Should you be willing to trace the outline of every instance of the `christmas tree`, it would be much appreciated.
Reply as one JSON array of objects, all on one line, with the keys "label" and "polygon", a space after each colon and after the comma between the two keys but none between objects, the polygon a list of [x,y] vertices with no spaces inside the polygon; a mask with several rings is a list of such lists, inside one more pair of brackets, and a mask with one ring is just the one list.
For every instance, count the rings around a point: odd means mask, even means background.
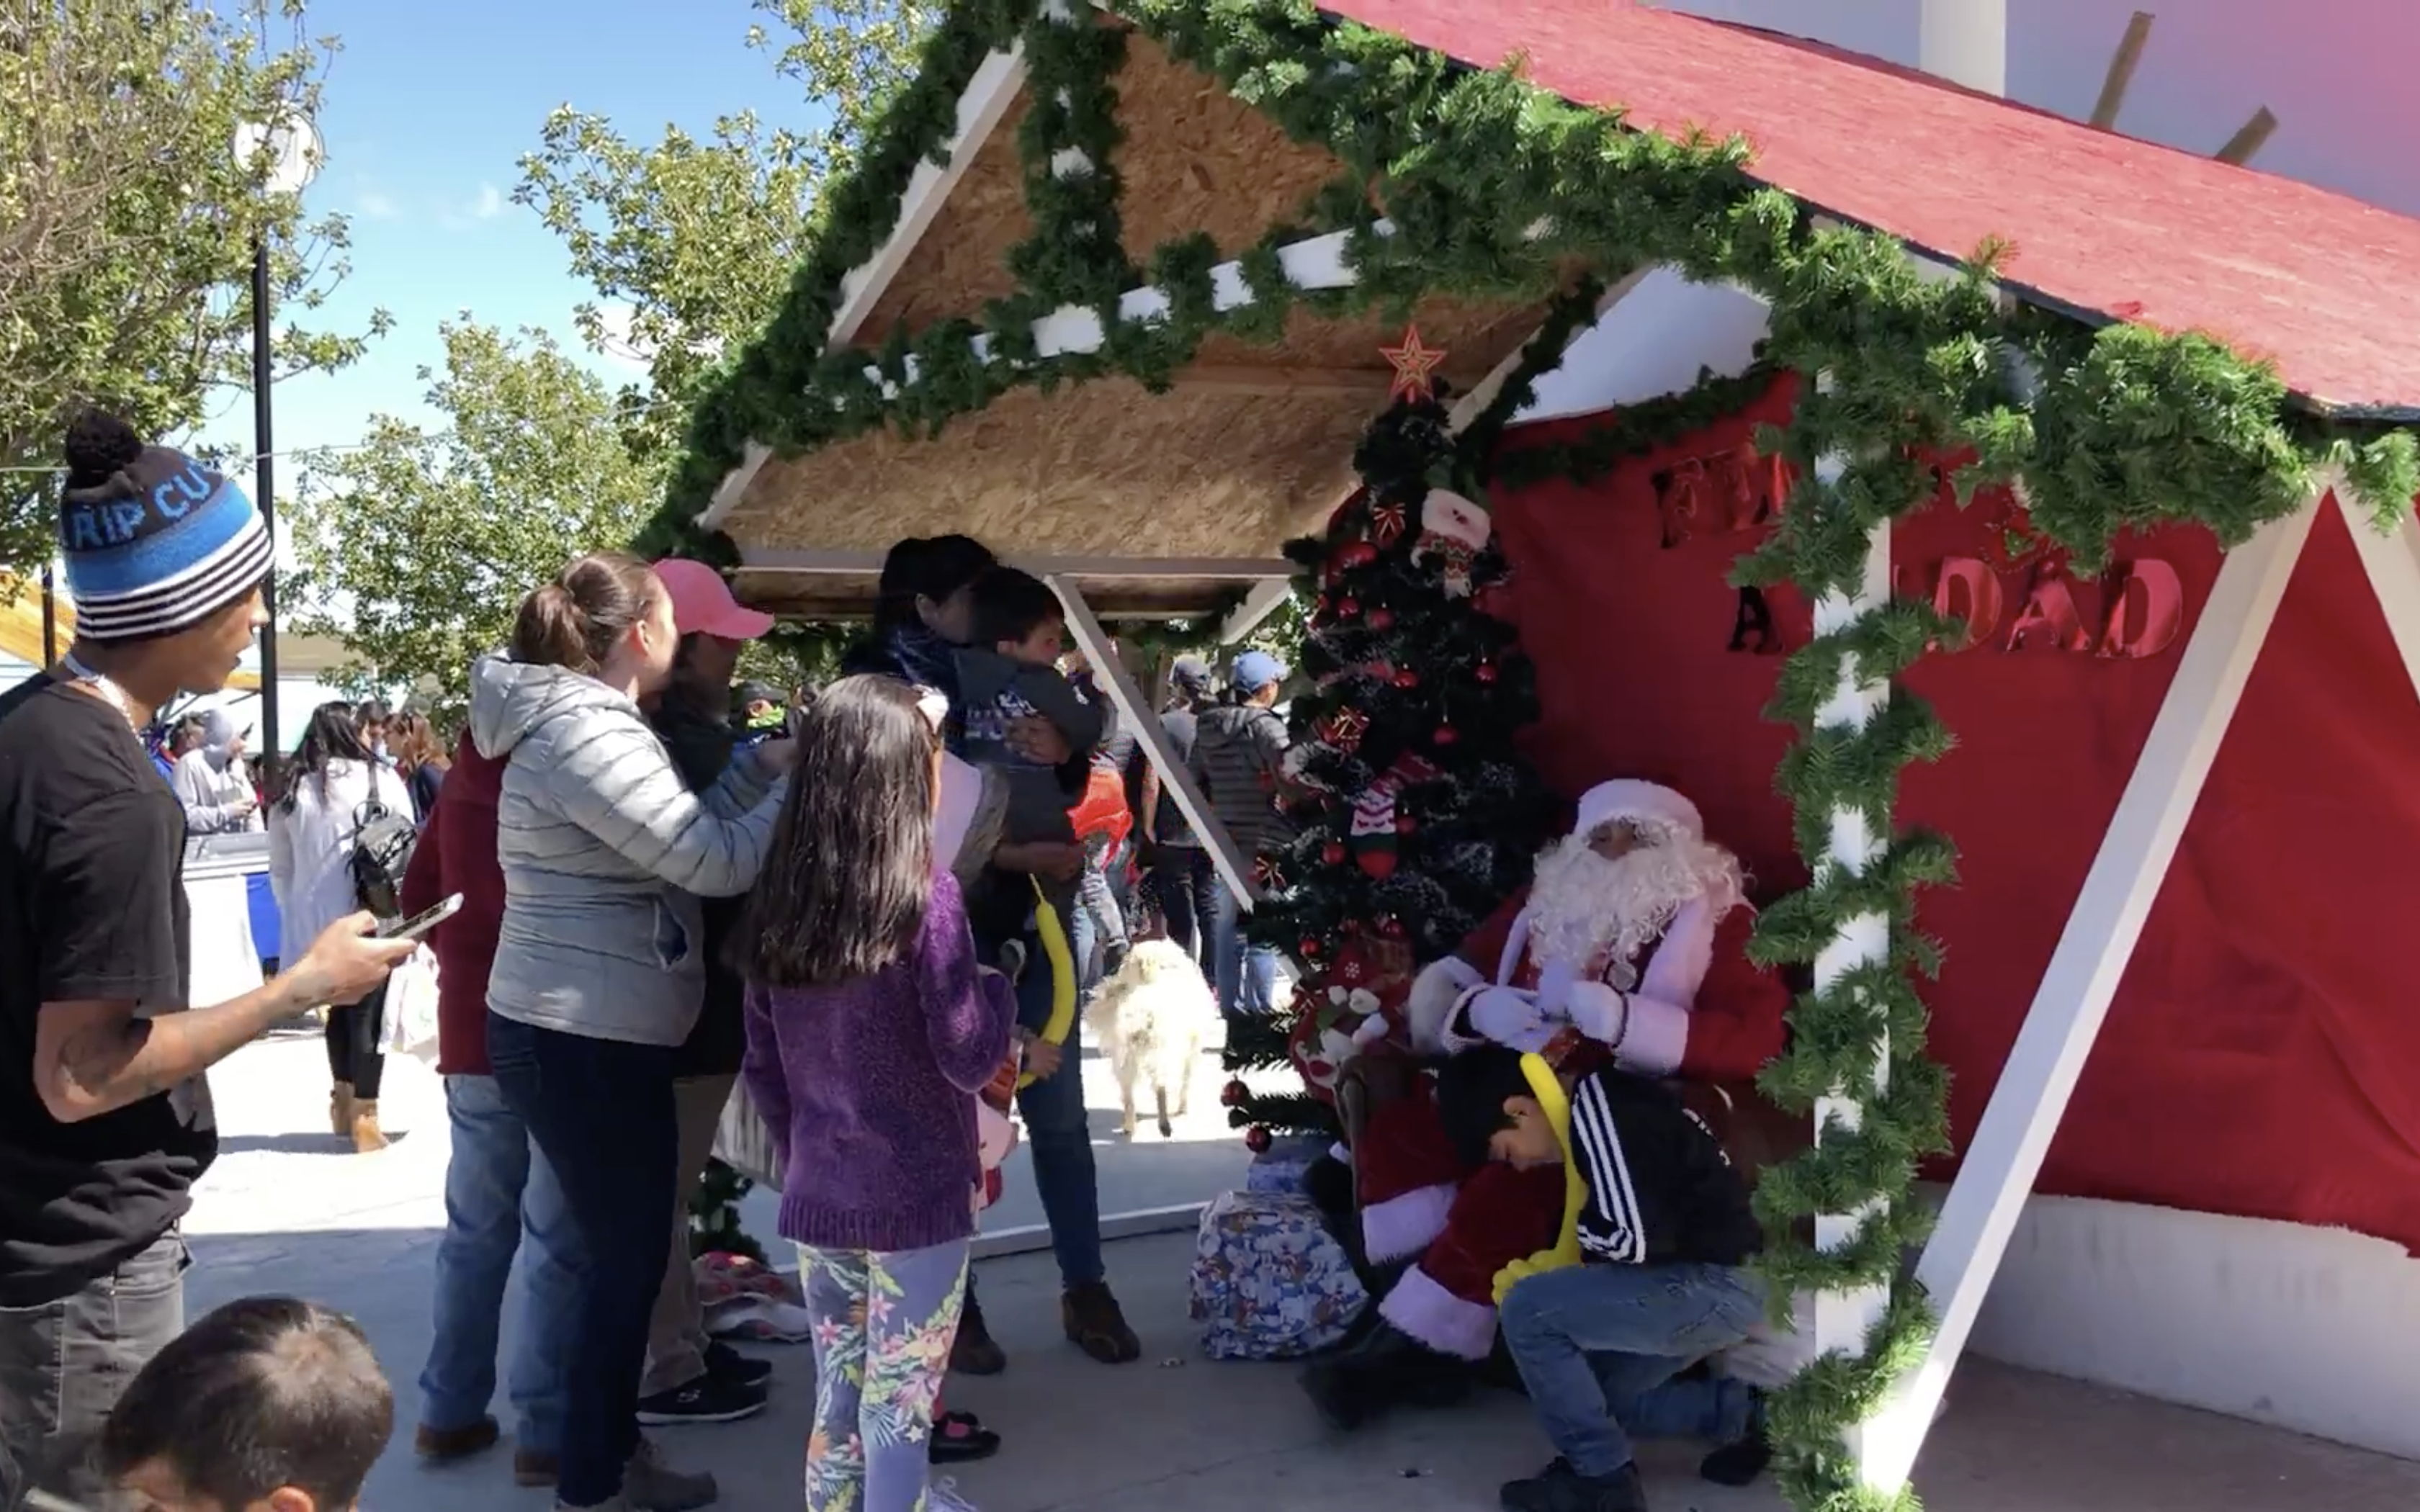
[{"label": "christmas tree", "polygon": [[1538,716],[1532,670],[1504,618],[1509,574],[1481,503],[1477,438],[1457,441],[1439,396],[1419,388],[1398,401],[1368,430],[1354,457],[1361,486],[1332,517],[1323,536],[1290,542],[1287,554],[1306,570],[1298,590],[1312,596],[1302,663],[1317,688],[1293,700],[1283,795],[1297,832],[1291,846],[1255,859],[1264,898],[1249,918],[1250,936],[1291,956],[1300,986],[1273,1014],[1231,1025],[1226,1060],[1231,1072],[1292,1064],[1303,1072],[1306,1090],[1271,1096],[1231,1079],[1223,1098],[1256,1149],[1276,1131],[1333,1132],[1331,1088],[1342,1059],[1392,1035],[1400,1041],[1400,1006],[1416,968],[1447,953],[1528,879],[1535,850],[1550,837],[1558,805],[1513,740]]}]

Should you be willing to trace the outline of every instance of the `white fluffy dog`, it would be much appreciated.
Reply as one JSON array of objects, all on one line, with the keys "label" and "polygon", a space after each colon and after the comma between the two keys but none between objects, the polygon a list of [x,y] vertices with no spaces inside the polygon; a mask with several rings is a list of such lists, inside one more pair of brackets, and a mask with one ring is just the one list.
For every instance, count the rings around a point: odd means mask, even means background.
[{"label": "white fluffy dog", "polygon": [[1187,1111],[1190,1085],[1202,1056],[1205,1031],[1218,1013],[1214,995],[1184,948],[1163,939],[1137,943],[1117,973],[1101,984],[1086,1015],[1102,1054],[1114,1070],[1121,1093],[1124,1134],[1131,1137],[1137,1126],[1136,1093],[1146,1083],[1155,1096],[1158,1129],[1163,1137],[1172,1137],[1171,1111],[1181,1118]]}]

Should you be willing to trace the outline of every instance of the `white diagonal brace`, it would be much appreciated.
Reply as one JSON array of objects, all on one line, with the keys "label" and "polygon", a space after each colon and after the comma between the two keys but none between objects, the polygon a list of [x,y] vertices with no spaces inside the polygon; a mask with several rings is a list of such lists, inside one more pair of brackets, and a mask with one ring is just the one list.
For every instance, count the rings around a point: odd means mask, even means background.
[{"label": "white diagonal brace", "polygon": [[1923,1361],[1861,1434],[1861,1473],[1868,1485],[1885,1489],[1904,1485],[2167,871],[2305,542],[2318,505],[2316,499],[2288,518],[2273,522],[2226,556],[1969,1148],[1916,1273],[1939,1312],[1939,1327]]},{"label": "white diagonal brace", "polygon": [[1061,600],[1068,627],[1094,672],[1096,683],[1104,686],[1126,728],[1132,731],[1158,776],[1163,788],[1207,849],[1223,879],[1248,905],[1257,898],[1248,862],[1177,755],[1156,714],[1116,653],[1111,641],[1085,599],[1078,580],[1069,576],[1051,576],[1046,579]]}]

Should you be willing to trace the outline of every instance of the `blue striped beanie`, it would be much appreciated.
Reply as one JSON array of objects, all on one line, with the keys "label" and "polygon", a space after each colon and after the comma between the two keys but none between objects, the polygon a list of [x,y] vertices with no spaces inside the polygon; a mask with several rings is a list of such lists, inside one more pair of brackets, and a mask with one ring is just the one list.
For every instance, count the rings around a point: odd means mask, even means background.
[{"label": "blue striped beanie", "polygon": [[80,637],[101,642],[157,638],[188,629],[250,595],[267,577],[273,561],[268,527],[245,493],[217,471],[172,448],[145,445],[124,421],[97,412],[79,419],[70,429],[65,449],[70,469],[61,501],[60,540]]}]

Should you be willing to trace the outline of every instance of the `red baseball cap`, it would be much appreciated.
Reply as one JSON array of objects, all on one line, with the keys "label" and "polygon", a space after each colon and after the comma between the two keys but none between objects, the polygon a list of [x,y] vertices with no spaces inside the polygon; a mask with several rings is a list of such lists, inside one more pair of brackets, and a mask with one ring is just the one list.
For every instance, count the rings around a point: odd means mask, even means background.
[{"label": "red baseball cap", "polygon": [[738,605],[719,571],[706,563],[689,559],[669,558],[656,562],[652,567],[669,594],[677,633],[682,635],[702,634],[731,640],[754,640],[772,629],[776,622],[771,615]]}]

